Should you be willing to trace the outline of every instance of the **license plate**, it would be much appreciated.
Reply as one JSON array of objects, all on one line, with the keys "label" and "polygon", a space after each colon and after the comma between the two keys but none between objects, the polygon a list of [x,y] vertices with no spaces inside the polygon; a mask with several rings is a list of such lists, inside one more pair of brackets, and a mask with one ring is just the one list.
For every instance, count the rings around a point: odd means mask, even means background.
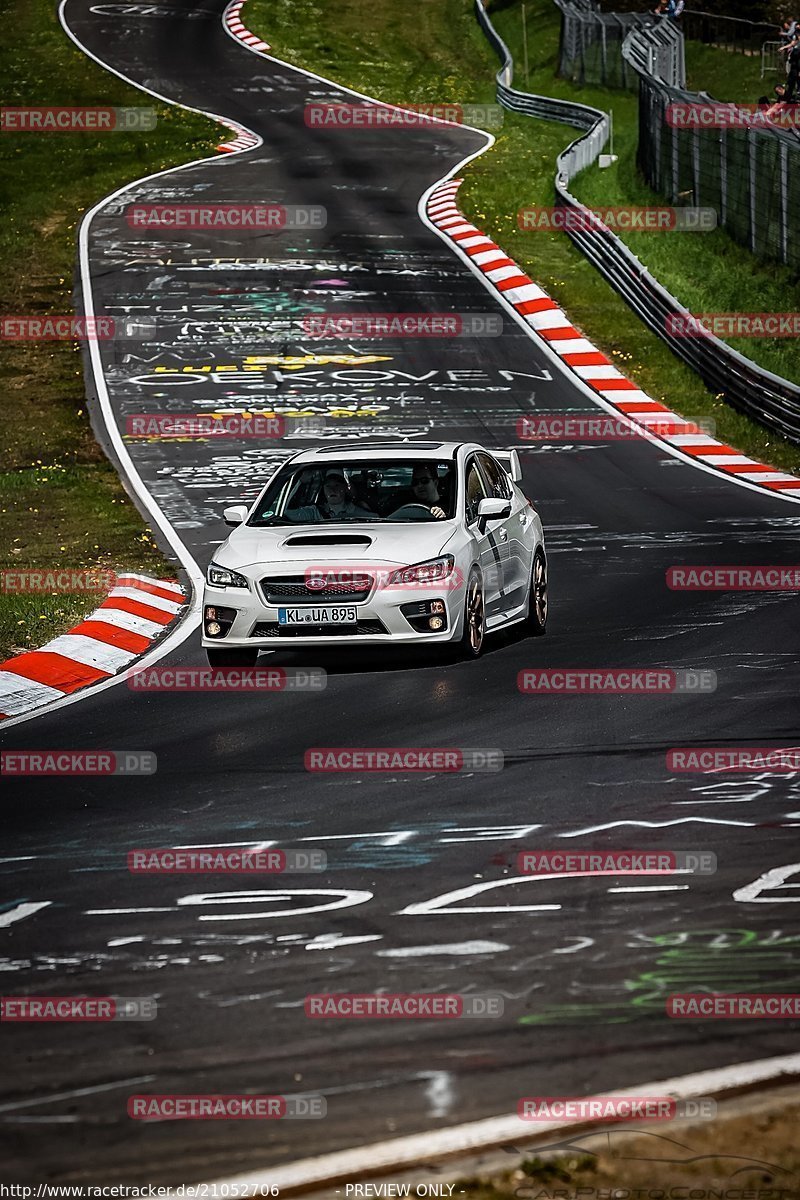
[{"label": "license plate", "polygon": [[357,606],[344,606],[342,607],[305,608],[278,608],[278,620],[281,625],[326,624],[342,625],[347,624],[357,624]]}]

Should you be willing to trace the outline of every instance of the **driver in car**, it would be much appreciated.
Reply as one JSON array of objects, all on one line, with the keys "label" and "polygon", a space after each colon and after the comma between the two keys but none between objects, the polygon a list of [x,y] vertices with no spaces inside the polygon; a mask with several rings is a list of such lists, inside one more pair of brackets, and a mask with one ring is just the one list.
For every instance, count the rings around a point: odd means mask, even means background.
[{"label": "driver in car", "polygon": [[410,503],[420,504],[430,509],[432,516],[438,519],[443,519],[447,516],[441,504],[441,498],[439,492],[438,470],[435,464],[419,463],[413,469],[411,484],[411,490],[413,498]]},{"label": "driver in car", "polygon": [[309,523],[315,523],[321,521],[333,521],[345,519],[374,518],[376,514],[354,503],[345,477],[340,470],[331,470],[326,474],[323,485],[323,497],[315,504],[302,507],[292,514],[293,519]]}]

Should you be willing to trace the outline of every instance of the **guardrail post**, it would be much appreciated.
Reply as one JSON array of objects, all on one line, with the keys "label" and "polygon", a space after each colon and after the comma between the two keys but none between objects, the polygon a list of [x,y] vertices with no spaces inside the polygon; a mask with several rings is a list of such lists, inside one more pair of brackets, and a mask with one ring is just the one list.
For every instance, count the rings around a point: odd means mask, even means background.
[{"label": "guardrail post", "polygon": [[692,132],[692,154],[693,176],[693,196],[695,205],[699,207],[701,203],[700,196],[700,152],[699,131],[696,127]]},{"label": "guardrail post", "polygon": [[782,142],[780,148],[780,186],[781,208],[781,256],[784,263],[788,263],[788,239],[789,235],[788,220],[788,147]]},{"label": "guardrail post", "polygon": [[726,225],[728,205],[727,136],[727,130],[723,129],[720,132],[719,146],[720,160],[720,225],[724,227]]},{"label": "guardrail post", "polygon": [[756,227],[757,215],[756,174],[757,160],[756,141],[753,129],[748,129],[746,133],[748,148],[748,170],[750,223],[750,246],[751,252],[756,253]]},{"label": "guardrail post", "polygon": [[676,123],[671,126],[672,133],[671,156],[671,163],[672,175],[671,180],[670,199],[674,204],[679,190],[679,132]]}]

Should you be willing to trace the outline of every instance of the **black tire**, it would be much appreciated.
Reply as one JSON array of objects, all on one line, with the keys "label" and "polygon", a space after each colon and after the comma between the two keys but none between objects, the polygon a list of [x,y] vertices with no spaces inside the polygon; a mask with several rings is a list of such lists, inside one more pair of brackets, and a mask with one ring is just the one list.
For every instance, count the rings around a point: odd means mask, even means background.
[{"label": "black tire", "polygon": [[477,659],[481,655],[485,638],[485,605],[482,579],[479,571],[474,566],[469,575],[466,591],[462,634],[459,646],[460,654],[468,659]]},{"label": "black tire", "polygon": [[547,586],[547,565],[544,555],[541,550],[536,550],[532,567],[529,594],[529,610],[527,620],[527,625],[529,633],[534,636],[540,636],[545,633],[548,609]]},{"label": "black tire", "polygon": [[214,668],[241,668],[254,667],[258,661],[258,648],[220,648],[207,648],[206,653],[209,665]]}]

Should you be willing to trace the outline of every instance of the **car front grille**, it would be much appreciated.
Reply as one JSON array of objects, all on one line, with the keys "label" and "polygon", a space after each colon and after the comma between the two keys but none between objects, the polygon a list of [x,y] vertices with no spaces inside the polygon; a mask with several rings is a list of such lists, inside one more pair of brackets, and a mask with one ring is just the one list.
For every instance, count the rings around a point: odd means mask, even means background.
[{"label": "car front grille", "polygon": [[387,634],[386,627],[379,619],[361,620],[354,625],[341,626],[330,624],[305,624],[300,627],[287,627],[274,622],[261,622],[255,625],[250,636],[254,638],[269,638],[284,639],[314,637],[324,637],[329,638]]},{"label": "car front grille", "polygon": [[259,583],[266,602],[271,605],[300,604],[306,603],[318,606],[329,604],[339,604],[345,599],[354,603],[364,602],[369,595],[373,581],[368,574],[354,574],[351,579],[340,582],[327,578],[323,589],[308,588],[309,575],[274,578],[263,578]]}]

